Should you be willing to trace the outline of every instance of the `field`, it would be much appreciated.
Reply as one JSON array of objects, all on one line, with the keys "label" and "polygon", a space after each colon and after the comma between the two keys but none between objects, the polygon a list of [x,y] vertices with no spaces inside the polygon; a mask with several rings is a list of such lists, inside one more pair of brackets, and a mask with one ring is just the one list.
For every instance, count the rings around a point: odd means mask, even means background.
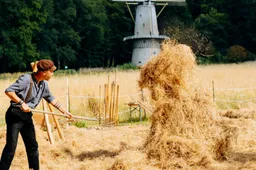
[{"label": "field", "polygon": [[[197,85],[209,96],[209,100],[214,101],[214,106],[216,110],[222,117],[222,123],[234,128],[236,132],[229,140],[229,149],[225,151],[224,158],[220,161],[214,161],[208,166],[197,165],[180,167],[180,164],[174,168],[167,168],[159,164],[159,160],[150,159],[145,147],[150,131],[150,114],[147,114],[149,121],[130,123],[130,117],[129,109],[126,103],[131,102],[132,98],[128,95],[132,94],[140,96],[141,92],[138,86],[138,82],[140,75],[140,71],[116,71],[105,73],[90,72],[92,73],[63,76],[57,76],[50,80],[49,83],[53,94],[66,106],[67,87],[69,87],[70,103],[70,110],[75,115],[94,117],[98,115],[89,105],[89,99],[87,97],[95,98],[95,103],[103,103],[103,92],[102,88],[106,83],[114,81],[120,86],[119,113],[119,118],[122,123],[118,126],[105,126],[91,125],[87,128],[78,128],[74,126],[67,128],[63,126],[65,140],[60,140],[56,131],[53,131],[55,141],[55,145],[50,145],[47,136],[46,131],[37,126],[37,137],[39,145],[41,170],[83,170],[87,169],[91,170],[120,169],[143,169],[147,170],[168,169],[216,169],[220,170],[239,169],[256,169],[256,132],[255,134],[256,120],[255,104],[256,98],[256,74],[255,76],[256,63],[252,62],[249,63],[224,65],[215,65],[197,66],[193,73],[196,77]],[[20,140],[11,169],[16,170],[28,169],[25,150],[21,138]],[[8,106],[9,101],[2,92],[0,95],[0,114],[3,119],[6,110]],[[7,86],[15,80],[13,75],[11,79],[0,80],[0,89],[4,90]],[[5,141],[5,126],[0,127],[0,148],[3,148]],[[151,102],[149,98],[149,91],[145,89],[144,94],[147,102]],[[137,120],[138,113],[134,113],[133,118],[133,122]],[[104,109],[100,108],[99,110],[104,113]]]}]

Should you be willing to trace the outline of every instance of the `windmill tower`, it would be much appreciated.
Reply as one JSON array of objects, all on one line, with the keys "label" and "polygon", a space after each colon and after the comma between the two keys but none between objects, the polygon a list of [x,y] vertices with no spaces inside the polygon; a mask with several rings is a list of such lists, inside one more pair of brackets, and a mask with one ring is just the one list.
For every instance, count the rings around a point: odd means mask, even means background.
[{"label": "windmill tower", "polygon": [[[186,6],[186,0],[112,0],[115,1],[126,2],[128,9],[133,20],[135,24],[134,35],[130,36],[124,38],[124,41],[129,40],[133,40],[132,63],[137,66],[143,66],[147,61],[149,61],[151,57],[157,55],[160,51],[160,44],[162,40],[168,39],[170,38],[164,35],[159,35],[157,20],[157,18],[166,6]],[[136,5],[136,18],[134,19],[130,9],[129,5]],[[159,13],[157,15],[156,12],[155,5],[159,5],[163,6]]]}]

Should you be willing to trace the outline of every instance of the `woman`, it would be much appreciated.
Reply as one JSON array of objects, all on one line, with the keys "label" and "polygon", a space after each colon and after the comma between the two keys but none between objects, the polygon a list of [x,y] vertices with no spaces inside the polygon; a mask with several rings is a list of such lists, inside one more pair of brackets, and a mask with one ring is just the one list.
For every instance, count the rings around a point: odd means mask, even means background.
[{"label": "woman", "polygon": [[37,170],[39,169],[39,161],[38,144],[36,138],[31,109],[34,109],[38,105],[42,98],[43,98],[50,103],[61,112],[68,115],[71,119],[72,115],[67,111],[66,111],[50,92],[47,82],[53,75],[56,68],[53,62],[50,60],[43,59],[37,63],[37,67],[38,71],[35,73],[22,75],[10,86],[5,90],[6,95],[11,99],[9,108],[6,113],[6,122],[7,126],[6,139],[6,144],[3,150],[1,159],[0,164],[0,170],[7,170],[9,169],[14,156],[17,144],[18,138],[19,133],[20,133],[24,142],[26,150],[29,166],[30,169]]}]

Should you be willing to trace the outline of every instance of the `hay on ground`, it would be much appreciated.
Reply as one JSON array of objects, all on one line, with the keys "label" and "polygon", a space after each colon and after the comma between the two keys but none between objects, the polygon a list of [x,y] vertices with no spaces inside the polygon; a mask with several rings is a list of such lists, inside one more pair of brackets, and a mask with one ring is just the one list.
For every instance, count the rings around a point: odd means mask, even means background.
[{"label": "hay on ground", "polygon": [[139,84],[140,88],[148,88],[151,93],[151,97],[155,108],[153,112],[151,129],[146,144],[146,149],[149,157],[157,159],[160,163],[162,168],[185,168],[193,166],[202,166],[206,167],[212,163],[214,159],[219,159],[225,157],[225,152],[228,147],[219,147],[224,145],[228,136],[222,128],[215,124],[219,117],[215,113],[213,105],[210,98],[195,82],[193,76],[193,70],[196,66],[195,57],[190,47],[172,41],[168,41],[162,44],[162,51],[145,65],[141,70]]}]

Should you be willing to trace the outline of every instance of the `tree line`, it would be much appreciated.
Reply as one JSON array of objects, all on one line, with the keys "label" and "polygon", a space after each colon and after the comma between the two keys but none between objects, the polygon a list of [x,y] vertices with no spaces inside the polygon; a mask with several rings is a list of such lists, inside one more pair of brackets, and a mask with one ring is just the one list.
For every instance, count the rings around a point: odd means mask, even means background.
[{"label": "tree line", "polygon": [[[134,24],[125,3],[121,2],[114,2],[111,0],[57,0],[0,0],[0,72],[12,72],[25,71],[29,70],[29,63],[43,58],[49,58],[53,60],[59,69],[64,69],[66,65],[68,68],[77,69],[84,67],[110,67],[131,62],[132,43],[123,41],[123,37],[133,35]],[[235,1],[227,0],[187,0],[187,6],[183,7],[178,7],[170,6],[166,7],[158,18],[160,33],[167,35],[181,43],[191,46],[198,59],[199,62],[240,62],[254,59],[256,51],[254,47],[256,43],[256,0],[239,0]],[[131,6],[132,12],[135,16],[135,6]],[[157,6],[158,12],[161,8]]]}]

